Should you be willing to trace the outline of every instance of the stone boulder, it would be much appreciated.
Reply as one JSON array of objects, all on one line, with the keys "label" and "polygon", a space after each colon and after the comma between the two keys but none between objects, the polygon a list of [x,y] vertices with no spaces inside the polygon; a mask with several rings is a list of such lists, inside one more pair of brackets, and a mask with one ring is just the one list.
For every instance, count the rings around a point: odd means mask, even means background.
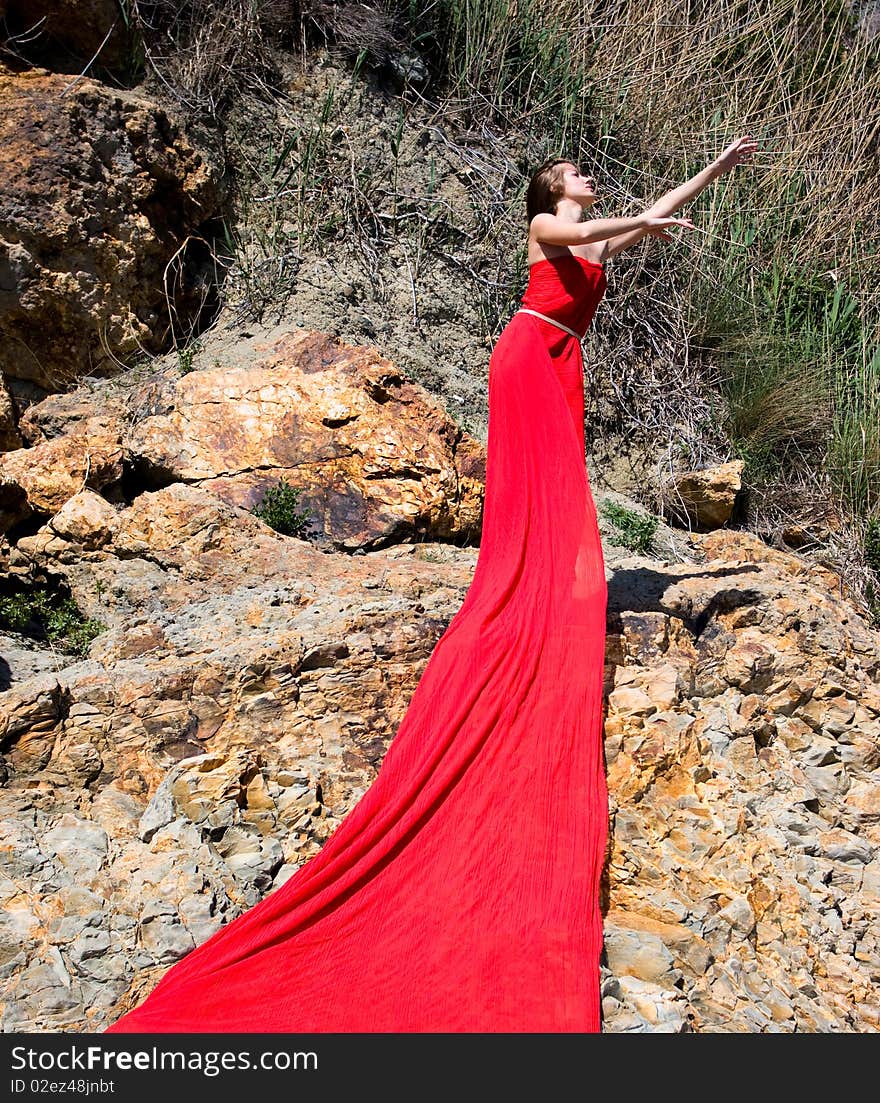
[{"label": "stone boulder", "polygon": [[54,514],[76,493],[87,485],[99,490],[118,482],[122,475],[121,425],[115,418],[95,415],[76,425],[69,433],[30,447],[0,454],[0,470],[5,486],[13,484],[25,493],[16,512],[6,508],[0,515],[0,523],[8,527],[32,513]]},{"label": "stone boulder", "polygon": [[82,376],[114,374],[122,361],[143,349],[155,353],[168,345],[173,311],[176,337],[202,322],[211,303],[200,267],[208,256],[197,230],[219,212],[221,196],[216,169],[164,109],[134,93],[110,89],[88,78],[76,81],[38,69],[18,74],[0,73],[0,342],[0,368],[12,392],[28,402],[49,392],[65,390]]},{"label": "stone boulder", "polygon": [[125,450],[145,481],[197,483],[228,503],[250,510],[262,501],[267,490],[282,479],[301,492],[299,504],[311,517],[305,533],[350,550],[416,537],[468,540],[479,534],[486,457],[482,446],[463,432],[427,392],[407,380],[392,363],[370,349],[353,347],[309,330],[293,330],[254,347],[253,356],[238,349],[243,366],[217,366],[161,379],[131,393],[132,423]]},{"label": "stone boulder", "polygon": [[668,516],[673,519],[698,531],[705,531],[721,527],[731,518],[738,493],[741,489],[741,477],[744,465],[741,460],[721,464],[713,468],[684,473],[676,478],[673,485],[666,490]]}]

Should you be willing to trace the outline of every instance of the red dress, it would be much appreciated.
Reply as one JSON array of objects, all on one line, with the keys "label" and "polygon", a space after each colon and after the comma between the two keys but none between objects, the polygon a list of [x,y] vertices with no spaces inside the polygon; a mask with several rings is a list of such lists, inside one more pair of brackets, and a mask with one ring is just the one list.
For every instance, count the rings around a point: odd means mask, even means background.
[{"label": "red dress", "polygon": [[[107,1032],[403,1033],[408,1032],[596,1032],[600,1030],[599,963],[602,941],[599,889],[607,833],[607,800],[602,748],[602,694],[607,590],[596,513],[584,464],[582,364],[578,340],[528,314],[517,313],[499,337],[490,361],[488,450],[482,537],[475,573],[463,604],[436,645],[374,782],[318,853],[277,889],[170,968],[144,1003],[121,1017]],[[524,304],[583,332],[605,290],[603,266],[570,255],[534,264]]]}]

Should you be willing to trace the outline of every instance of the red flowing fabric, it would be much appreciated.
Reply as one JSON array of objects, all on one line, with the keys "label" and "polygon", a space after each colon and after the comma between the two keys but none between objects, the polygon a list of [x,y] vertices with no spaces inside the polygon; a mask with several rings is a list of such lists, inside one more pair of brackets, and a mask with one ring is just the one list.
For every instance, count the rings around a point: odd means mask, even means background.
[{"label": "red flowing fabric", "polygon": [[[276,890],[170,968],[146,1000],[107,1028],[107,1033],[599,1032],[599,969],[602,935],[599,890],[607,833],[607,801],[602,744],[602,694],[607,590],[596,513],[584,462],[582,361],[579,341],[536,317],[517,312],[498,339],[490,361],[487,465],[482,535],[476,570],[463,604],[436,645],[374,782],[317,854]],[[602,265],[569,255],[533,264],[524,304],[583,332],[607,286]]]}]

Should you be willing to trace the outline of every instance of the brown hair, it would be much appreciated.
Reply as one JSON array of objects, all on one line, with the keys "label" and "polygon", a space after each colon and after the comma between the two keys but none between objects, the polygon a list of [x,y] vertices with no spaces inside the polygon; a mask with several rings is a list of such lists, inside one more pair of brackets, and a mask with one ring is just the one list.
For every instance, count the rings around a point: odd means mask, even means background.
[{"label": "brown hair", "polygon": [[535,172],[530,179],[526,195],[527,216],[529,222],[539,213],[556,213],[556,206],[562,194],[559,166],[575,163],[565,157],[546,160]]}]

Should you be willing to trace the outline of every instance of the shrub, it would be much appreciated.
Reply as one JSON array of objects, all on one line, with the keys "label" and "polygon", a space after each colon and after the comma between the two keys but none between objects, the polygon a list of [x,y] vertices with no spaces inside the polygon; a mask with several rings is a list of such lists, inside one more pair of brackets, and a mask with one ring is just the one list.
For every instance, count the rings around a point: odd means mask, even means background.
[{"label": "shrub", "polygon": [[104,625],[92,618],[84,618],[72,598],[61,596],[42,586],[31,591],[0,595],[0,625],[9,630],[41,639],[45,639],[66,653],[82,656],[86,654],[93,639],[105,629]]},{"label": "shrub", "polygon": [[200,341],[195,340],[182,347],[177,349],[178,362],[179,368],[182,374],[187,374],[193,370],[193,361],[196,354],[201,351],[203,346]]},{"label": "shrub", "polygon": [[266,491],[261,502],[253,508],[252,513],[280,534],[303,537],[309,521],[309,510],[298,511],[297,507],[301,490],[292,488],[282,476],[278,483]]}]

